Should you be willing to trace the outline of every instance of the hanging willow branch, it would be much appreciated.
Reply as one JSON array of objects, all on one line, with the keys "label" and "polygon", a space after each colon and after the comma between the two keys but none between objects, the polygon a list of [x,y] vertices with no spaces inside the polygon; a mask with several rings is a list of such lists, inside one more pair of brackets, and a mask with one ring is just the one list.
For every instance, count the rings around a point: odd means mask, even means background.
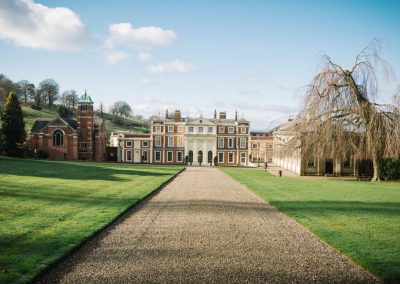
[{"label": "hanging willow branch", "polygon": [[316,75],[307,89],[302,110],[293,126],[293,139],[286,143],[285,151],[292,151],[300,145],[302,153],[321,159],[347,159],[351,157],[361,160],[369,160],[373,162],[374,172],[373,181],[380,180],[379,160],[386,158],[400,158],[400,117],[399,108],[394,105],[385,105],[374,102],[378,96],[377,79],[376,71],[381,70],[386,77],[391,73],[389,65],[379,56],[379,43],[375,40],[357,56],[354,66],[349,70],[343,68],[326,56],[326,66],[320,73]]}]

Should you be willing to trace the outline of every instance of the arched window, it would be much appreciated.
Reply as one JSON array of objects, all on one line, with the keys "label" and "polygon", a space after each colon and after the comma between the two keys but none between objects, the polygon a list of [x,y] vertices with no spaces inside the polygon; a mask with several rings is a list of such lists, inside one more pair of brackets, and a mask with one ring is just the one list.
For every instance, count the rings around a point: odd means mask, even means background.
[{"label": "arched window", "polygon": [[62,131],[60,130],[56,130],[55,132],[54,130],[53,137],[53,146],[63,146],[63,136],[64,136]]},{"label": "arched window", "polygon": [[191,163],[193,162],[193,151],[190,150],[189,153],[188,158],[188,162]]},{"label": "arched window", "polygon": [[212,163],[212,151],[208,151],[208,163]]}]

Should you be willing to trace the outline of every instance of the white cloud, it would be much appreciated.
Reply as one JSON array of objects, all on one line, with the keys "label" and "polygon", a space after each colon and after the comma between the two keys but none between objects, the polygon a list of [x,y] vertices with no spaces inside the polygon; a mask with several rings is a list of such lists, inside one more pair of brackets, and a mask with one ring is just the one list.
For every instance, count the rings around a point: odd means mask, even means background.
[{"label": "white cloud", "polygon": [[143,52],[139,52],[137,56],[138,60],[143,61],[148,61],[152,59],[152,55],[151,53],[142,51]]},{"label": "white cloud", "polygon": [[55,50],[79,50],[85,41],[86,37],[85,26],[82,22],[78,14],[67,8],[61,7],[52,8],[36,3],[31,0],[14,0],[10,1],[4,0],[0,0],[0,39],[10,41],[16,45],[22,47]]},{"label": "white cloud", "polygon": [[140,78],[139,81],[140,84],[145,85],[150,85],[154,83],[150,80],[151,79],[146,78]]},{"label": "white cloud", "polygon": [[151,65],[147,67],[147,70],[152,73],[160,73],[158,74],[167,73],[171,74],[174,73],[185,73],[190,72],[195,70],[195,66],[193,64],[187,63],[181,60],[177,59],[175,61],[157,64],[155,65]]},{"label": "white cloud", "polygon": [[121,61],[129,59],[130,55],[124,52],[120,51],[114,51],[110,52],[106,52],[105,54],[105,57],[106,61],[110,64],[115,64]]},{"label": "white cloud", "polygon": [[177,40],[177,36],[175,32],[170,30],[165,30],[159,27],[149,26],[134,28],[131,23],[121,23],[117,24],[113,24],[109,26],[110,35],[105,41],[105,46],[110,49],[121,46],[124,46],[138,48],[148,48],[160,46],[165,46],[173,44]]}]

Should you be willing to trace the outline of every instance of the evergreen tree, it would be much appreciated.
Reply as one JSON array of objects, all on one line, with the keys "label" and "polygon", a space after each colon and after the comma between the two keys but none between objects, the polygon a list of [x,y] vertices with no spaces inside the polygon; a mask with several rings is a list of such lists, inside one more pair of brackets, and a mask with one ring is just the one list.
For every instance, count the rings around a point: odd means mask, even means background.
[{"label": "evergreen tree", "polygon": [[3,142],[2,143],[3,149],[8,155],[13,156],[17,156],[18,152],[17,144],[24,142],[25,138],[25,125],[23,120],[23,116],[21,107],[19,103],[17,95],[13,92],[10,92],[5,103],[3,107],[1,121],[1,126],[0,130]]}]

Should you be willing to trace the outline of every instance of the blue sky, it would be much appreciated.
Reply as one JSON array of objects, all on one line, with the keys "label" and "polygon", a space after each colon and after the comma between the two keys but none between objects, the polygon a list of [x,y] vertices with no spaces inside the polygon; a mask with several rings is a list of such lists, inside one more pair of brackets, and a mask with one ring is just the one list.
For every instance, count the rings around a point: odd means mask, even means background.
[{"label": "blue sky", "polygon": [[345,66],[351,66],[357,54],[375,38],[386,40],[381,55],[392,64],[395,74],[393,81],[380,81],[381,101],[387,102],[400,84],[400,1],[121,1],[85,1],[71,0],[61,1],[3,0],[0,4],[0,71],[16,81],[26,79],[36,84],[47,78],[52,78],[59,82],[61,90],[74,89],[83,94],[85,88],[97,103],[101,101],[107,106],[118,100],[125,100],[132,106],[135,114],[149,115],[163,113],[167,106],[170,110],[181,109],[184,114],[212,116],[214,109],[227,111],[232,117],[235,109],[251,121],[254,129],[264,130],[296,113],[301,102],[305,86],[321,68],[322,54],[326,53],[336,62]]}]

